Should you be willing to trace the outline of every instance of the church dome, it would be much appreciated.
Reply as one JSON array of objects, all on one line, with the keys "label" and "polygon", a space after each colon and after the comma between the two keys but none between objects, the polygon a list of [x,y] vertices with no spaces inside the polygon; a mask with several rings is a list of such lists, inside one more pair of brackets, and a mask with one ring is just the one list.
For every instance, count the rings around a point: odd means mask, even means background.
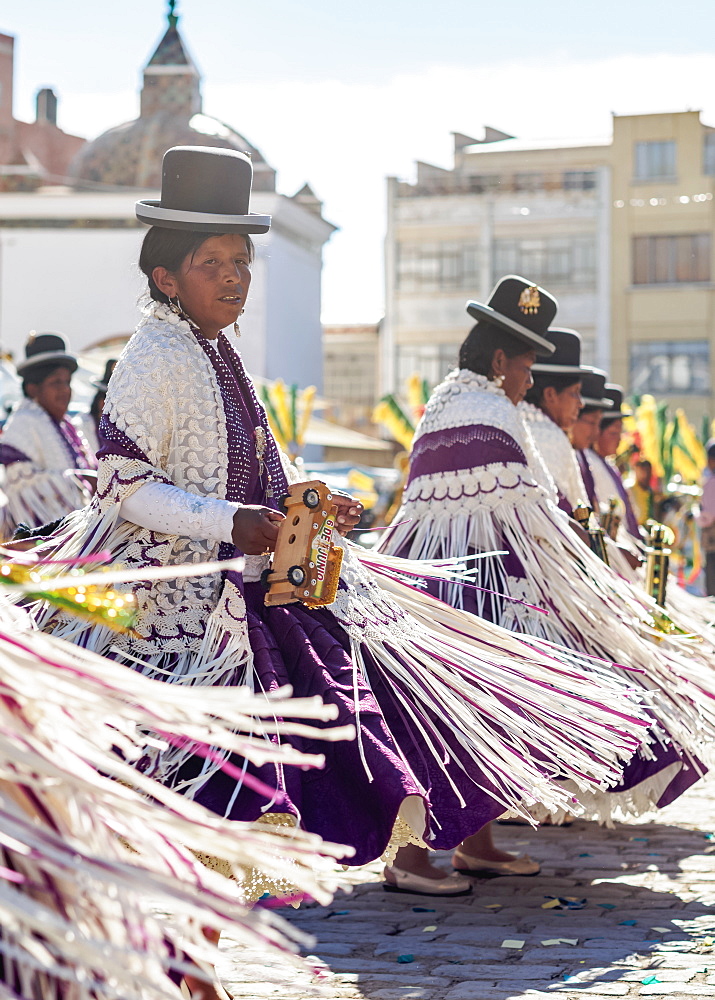
[{"label": "church dome", "polygon": [[81,188],[123,187],[157,189],[161,187],[162,157],[168,148],[178,145],[199,145],[235,149],[250,154],[254,171],[253,190],[260,191],[275,191],[275,173],[258,150],[230,126],[203,113],[200,89],[200,76],[179,34],[173,2],[170,6],[169,27],[145,68],[140,107],[140,117],[110,129],[83,147],[70,165],[69,176],[74,185]]},{"label": "church dome", "polygon": [[181,118],[168,110],[125,123],[110,129],[83,147],[70,166],[69,176],[76,187],[113,186],[157,189],[161,187],[162,157],[168,148],[179,145],[200,145],[235,149],[250,154],[254,171],[253,190],[258,191],[275,191],[275,172],[266,162],[260,152],[235,130],[219,120],[200,113]]}]

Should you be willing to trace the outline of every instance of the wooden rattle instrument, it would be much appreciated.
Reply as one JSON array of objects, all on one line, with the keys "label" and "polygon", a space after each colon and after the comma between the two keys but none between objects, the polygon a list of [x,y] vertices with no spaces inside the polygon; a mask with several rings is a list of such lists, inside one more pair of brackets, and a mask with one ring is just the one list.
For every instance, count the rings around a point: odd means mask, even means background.
[{"label": "wooden rattle instrument", "polygon": [[333,603],[337,595],[343,550],[331,542],[338,509],[327,486],[318,480],[291,485],[281,501],[281,508],[286,516],[280,525],[271,567],[264,571],[261,580],[266,590],[265,603],[268,607],[299,601],[309,607],[325,606]]}]

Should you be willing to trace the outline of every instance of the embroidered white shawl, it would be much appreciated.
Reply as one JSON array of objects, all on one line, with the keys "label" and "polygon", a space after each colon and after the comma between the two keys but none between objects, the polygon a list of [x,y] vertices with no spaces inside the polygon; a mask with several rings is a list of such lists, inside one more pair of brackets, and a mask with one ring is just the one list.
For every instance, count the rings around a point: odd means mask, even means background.
[{"label": "embroidered white shawl", "polygon": [[588,504],[588,497],[575,454],[568,436],[547,414],[531,403],[523,401],[517,409],[531,431],[537,450],[554,480],[560,493],[566,500],[572,511],[581,502]]},{"label": "embroidered white shawl", "polygon": [[[75,476],[66,474],[72,465],[67,448],[54,422],[44,409],[31,399],[25,398],[14,410],[2,431],[1,443],[15,449],[27,457],[28,461],[16,461],[5,467],[4,488],[7,499],[7,512],[15,525],[22,522],[34,527],[53,521],[88,503],[91,495]],[[79,429],[75,428],[89,455],[92,451]]]}]

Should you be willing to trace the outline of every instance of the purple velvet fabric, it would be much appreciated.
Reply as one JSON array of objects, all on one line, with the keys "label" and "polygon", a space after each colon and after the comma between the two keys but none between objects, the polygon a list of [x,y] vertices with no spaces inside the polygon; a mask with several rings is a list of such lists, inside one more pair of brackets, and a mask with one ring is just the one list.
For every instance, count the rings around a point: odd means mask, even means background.
[{"label": "purple velvet fabric", "polygon": [[[524,452],[515,440],[504,431],[489,425],[467,425],[453,427],[423,435],[417,439],[411,453],[408,485],[422,476],[434,477],[444,473],[509,464],[523,467],[524,480],[533,481]],[[480,560],[476,565],[476,585],[483,586],[489,570],[490,579],[499,579],[498,594],[492,587],[487,595],[470,587],[461,588],[461,608],[500,624],[507,603],[501,595],[507,591],[507,577],[524,580],[525,574],[519,559],[509,551],[507,555]],[[405,558],[412,558],[413,539],[420,527],[416,521],[408,536],[392,554]],[[426,588],[433,595],[445,600],[452,586],[429,581]],[[465,481],[458,486],[468,508],[469,497],[485,491],[480,487],[472,492]],[[464,555],[441,549],[433,554],[433,558],[449,558]],[[429,486],[425,484],[419,492],[423,500],[429,500]],[[508,550],[508,545],[503,538],[497,540],[495,547]],[[391,551],[388,538],[386,542],[386,551]],[[495,480],[493,492],[500,488]]]},{"label": "purple velvet fabric", "polygon": [[0,464],[7,466],[20,462],[30,462],[32,461],[26,454],[10,445],[0,443]]},{"label": "purple velvet fabric", "polygon": [[526,459],[522,450],[514,440],[502,430],[486,425],[468,425],[461,427],[453,427],[423,435],[415,443],[410,459],[410,466],[407,484],[424,475],[430,476],[445,473],[509,462],[526,466]]},{"label": "purple velvet fabric", "polygon": [[629,533],[635,538],[640,541],[641,537],[637,519],[630,500],[628,493],[623,484],[622,479],[618,471],[613,469],[610,464],[606,461],[596,452],[591,451],[592,460],[599,462],[607,471],[613,482],[617,494],[624,506],[626,518],[626,526]]},{"label": "purple velvet fabric", "polygon": [[594,477],[586,454],[583,450],[577,449],[575,452],[586,490],[590,507],[595,510],[596,508],[596,498]]},{"label": "purple velvet fabric", "polygon": [[67,418],[57,421],[51,418],[71,458],[74,468],[93,470],[97,469],[97,461],[94,455],[86,449],[82,439],[74,426]]}]

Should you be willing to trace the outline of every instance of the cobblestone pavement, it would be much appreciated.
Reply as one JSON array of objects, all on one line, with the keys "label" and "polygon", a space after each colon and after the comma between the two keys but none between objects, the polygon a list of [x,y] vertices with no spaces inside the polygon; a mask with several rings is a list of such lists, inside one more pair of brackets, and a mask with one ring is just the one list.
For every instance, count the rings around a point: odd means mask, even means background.
[{"label": "cobblestone pavement", "polygon": [[[287,912],[292,924],[316,938],[311,950],[327,968],[318,996],[332,1000],[509,1000],[556,997],[563,1000],[668,996],[673,999],[715,996],[715,833],[715,779],[704,781],[646,825],[620,825],[614,831],[578,821],[568,828],[497,827],[495,839],[505,849],[528,853],[542,861],[542,874],[535,878],[505,878],[475,881],[473,896],[447,901],[421,896],[386,894],[380,885],[359,886],[351,895],[340,895],[330,907],[309,906]],[[307,1000],[316,996],[314,979],[227,942],[221,976],[236,1000]],[[583,901],[581,907],[547,908],[555,897]]]}]

